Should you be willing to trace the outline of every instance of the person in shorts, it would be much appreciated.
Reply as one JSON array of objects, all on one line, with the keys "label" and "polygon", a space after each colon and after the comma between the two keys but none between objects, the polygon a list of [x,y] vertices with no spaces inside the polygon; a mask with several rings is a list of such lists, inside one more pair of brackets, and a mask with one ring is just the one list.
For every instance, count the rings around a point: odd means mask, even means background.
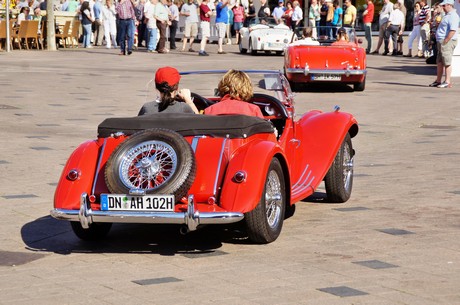
[{"label": "person in shorts", "polygon": [[192,47],[194,40],[197,35],[198,31],[198,8],[196,4],[192,0],[188,0],[188,2],[183,4],[181,8],[180,15],[186,17],[185,22],[185,27],[183,43],[182,52],[186,51],[186,46],[189,39],[190,43],[188,51],[190,52],[194,52],[194,49]]},{"label": "person in shorts", "polygon": [[208,0],[203,0],[199,8],[200,10],[200,18],[201,22],[200,25],[201,33],[202,37],[200,47],[199,56],[209,56],[209,55],[205,50],[206,45],[208,40],[210,36],[210,17],[212,16],[212,12],[208,5]]},{"label": "person in shorts", "polygon": [[219,1],[216,7],[216,26],[218,37],[218,54],[226,54],[223,50],[223,42],[226,34],[227,26],[229,19],[228,9],[229,10],[228,4],[228,0],[222,0],[220,1]]},{"label": "person in shorts", "polygon": [[[459,16],[454,8],[454,0],[445,0],[440,4],[445,12],[445,14],[437,28],[436,35],[437,46],[438,50],[437,57],[437,76],[436,81],[429,85],[430,87],[447,88],[451,88],[452,86],[451,79],[452,65],[452,58],[454,50],[457,44],[458,34],[458,28],[460,20]],[[441,79],[445,71],[445,80],[441,84]]]}]

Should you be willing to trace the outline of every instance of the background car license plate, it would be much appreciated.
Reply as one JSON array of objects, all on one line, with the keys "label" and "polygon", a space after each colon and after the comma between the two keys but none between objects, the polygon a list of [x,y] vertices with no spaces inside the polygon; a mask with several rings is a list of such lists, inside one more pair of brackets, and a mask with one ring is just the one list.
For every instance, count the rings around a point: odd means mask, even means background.
[{"label": "background car license plate", "polygon": [[312,75],[311,76],[311,80],[315,80],[330,81],[340,81],[341,79],[341,75],[339,74],[314,74]]},{"label": "background car license plate", "polygon": [[268,43],[268,46],[274,48],[284,48],[285,44],[283,43]]},{"label": "background car license plate", "polygon": [[101,194],[101,210],[104,211],[133,211],[170,212],[174,211],[174,205],[175,201],[173,195],[157,195],[135,196],[120,194]]}]

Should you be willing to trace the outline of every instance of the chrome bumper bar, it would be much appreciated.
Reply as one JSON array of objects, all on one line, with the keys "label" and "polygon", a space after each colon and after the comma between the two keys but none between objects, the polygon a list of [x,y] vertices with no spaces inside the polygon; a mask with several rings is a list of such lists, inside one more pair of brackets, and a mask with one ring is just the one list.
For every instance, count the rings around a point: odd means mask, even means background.
[{"label": "chrome bumper bar", "polygon": [[50,211],[50,215],[55,218],[60,220],[77,221],[81,223],[82,227],[87,229],[93,223],[101,222],[114,223],[139,223],[162,224],[185,224],[189,231],[194,231],[201,224],[227,224],[237,222],[244,218],[244,214],[235,212],[200,212],[196,210],[196,206],[193,195],[188,196],[188,207],[186,212],[141,212],[119,211],[92,211],[87,194],[83,193],[80,199],[80,210],[54,209]]},{"label": "chrome bumper bar", "polygon": [[311,74],[337,74],[349,76],[350,75],[363,75],[367,73],[367,71],[365,70],[354,70],[350,69],[334,70],[313,70],[302,68],[286,68],[286,73],[302,74],[306,75]]}]

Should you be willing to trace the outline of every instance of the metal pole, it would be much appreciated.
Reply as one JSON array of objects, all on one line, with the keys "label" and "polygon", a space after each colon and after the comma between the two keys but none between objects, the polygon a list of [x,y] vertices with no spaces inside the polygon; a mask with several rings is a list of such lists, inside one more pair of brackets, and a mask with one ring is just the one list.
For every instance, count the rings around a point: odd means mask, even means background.
[{"label": "metal pole", "polygon": [[6,17],[6,52],[10,52],[10,28],[9,24],[10,0],[6,0],[6,5],[5,9]]}]

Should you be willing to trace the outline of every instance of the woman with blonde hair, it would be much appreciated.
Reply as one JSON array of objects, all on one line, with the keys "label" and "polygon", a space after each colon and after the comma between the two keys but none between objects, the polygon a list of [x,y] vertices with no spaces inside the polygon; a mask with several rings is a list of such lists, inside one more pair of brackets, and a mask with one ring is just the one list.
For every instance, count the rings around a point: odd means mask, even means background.
[{"label": "woman with blonde hair", "polygon": [[218,90],[221,101],[205,109],[205,114],[210,115],[237,114],[241,114],[263,118],[262,112],[258,106],[248,103],[253,95],[253,89],[251,81],[248,75],[244,71],[230,70],[223,76],[218,85]]}]

